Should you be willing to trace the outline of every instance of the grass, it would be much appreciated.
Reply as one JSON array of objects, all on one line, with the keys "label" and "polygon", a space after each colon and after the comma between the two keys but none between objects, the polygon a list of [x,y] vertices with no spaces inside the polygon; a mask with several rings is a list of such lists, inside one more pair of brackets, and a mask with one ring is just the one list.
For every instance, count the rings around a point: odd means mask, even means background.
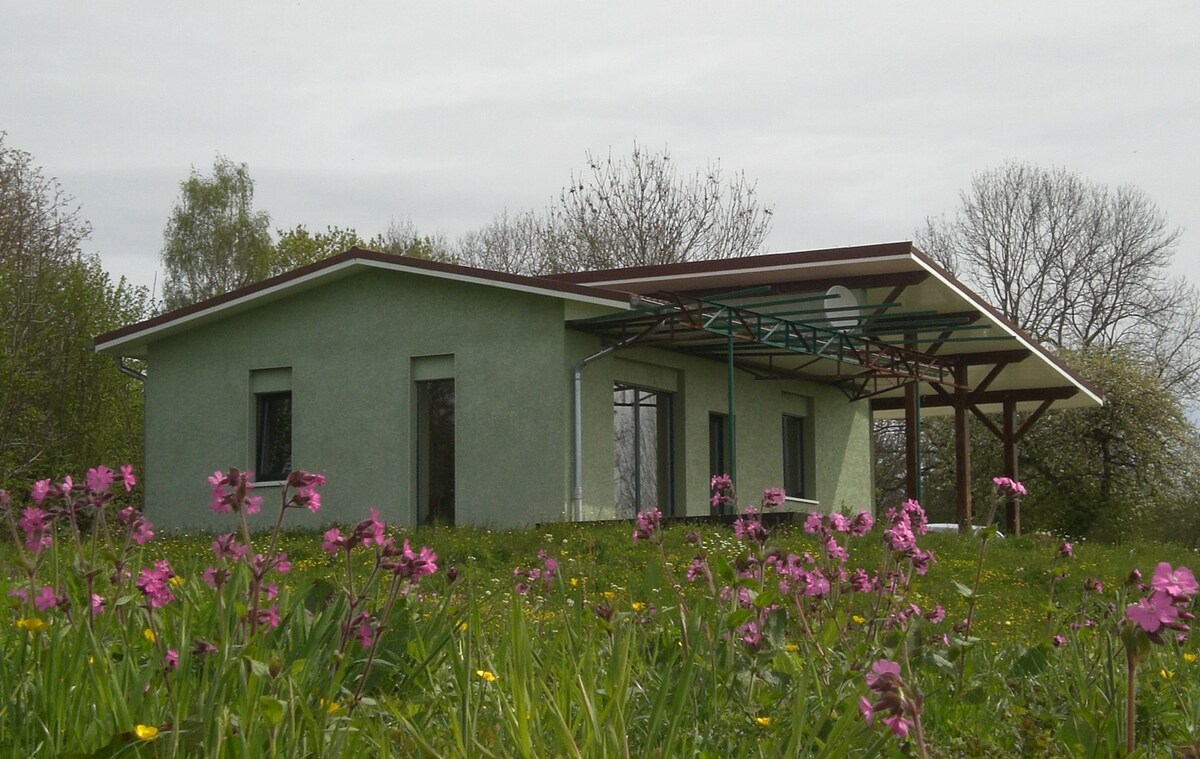
[{"label": "grass", "polygon": [[[924,697],[920,711],[931,756],[1105,756],[1123,753],[1124,653],[1117,631],[1130,570],[1194,564],[1195,554],[1170,545],[1076,546],[1075,559],[1062,559],[1056,539],[1036,536],[989,541],[978,589],[973,591],[980,539],[940,533],[919,539],[938,556],[930,571],[886,599],[887,609],[945,607],[947,620],[937,624],[915,617],[895,625],[874,614],[880,595],[846,594],[832,607],[810,604],[805,622],[769,610],[788,605],[770,573],[757,577],[745,557],[758,551],[722,526],[671,525],[662,530],[662,545],[632,542],[633,525],[560,525],[521,531],[431,527],[394,535],[436,549],[442,571],[398,598],[394,613],[378,619],[378,648],[339,647],[347,614],[342,563],[321,549],[321,535],[313,530],[282,533],[278,546],[293,564],[281,583],[279,628],[247,634],[238,627],[247,605],[245,578],[223,590],[223,608],[199,576],[212,559],[207,535],[161,535],[143,548],[138,567],[166,559],[180,578],[176,602],[149,614],[135,595],[89,630],[77,610],[47,612],[48,628],[33,634],[8,623],[0,631],[0,689],[15,696],[0,708],[0,742],[22,756],[541,756],[908,756],[919,748],[863,721],[857,699],[874,695],[864,684],[864,670],[879,658],[902,662],[904,679]],[[1160,756],[1200,740],[1200,676],[1195,644],[1166,644],[1146,651],[1137,683],[1138,750]],[[796,526],[782,526],[772,533],[767,545],[786,553],[821,555],[817,539]],[[851,542],[850,566],[876,570],[891,559],[876,531]],[[79,595],[70,543],[59,539],[42,574]],[[706,554],[717,583],[745,593],[745,604],[683,579],[698,550]],[[558,560],[559,574],[524,594],[515,591],[514,569],[544,567],[539,551]],[[977,609],[969,636],[951,631],[974,597]],[[373,562],[364,550],[352,559],[359,589]],[[161,665],[168,645],[180,652],[177,672]],[[202,656],[191,649],[201,639],[216,643],[217,653]],[[378,589],[364,602],[378,614],[386,594]],[[3,592],[22,586],[17,573],[0,579]],[[1101,597],[1082,590],[1089,577],[1106,587]],[[758,620],[762,639],[751,645],[747,623]],[[454,566],[459,580],[450,584],[444,570]],[[13,621],[29,612],[14,603]]]}]

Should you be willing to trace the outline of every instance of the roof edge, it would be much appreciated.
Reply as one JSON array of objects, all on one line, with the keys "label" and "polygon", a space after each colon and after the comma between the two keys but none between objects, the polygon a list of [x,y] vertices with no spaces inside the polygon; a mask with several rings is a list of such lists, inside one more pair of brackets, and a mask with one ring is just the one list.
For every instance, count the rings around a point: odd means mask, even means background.
[{"label": "roof edge", "polygon": [[354,247],[342,253],[160,315],[98,335],[93,341],[95,352],[103,352],[135,339],[245,303],[357,265],[401,271],[412,271],[440,278],[449,279],[620,307],[628,307],[633,296],[629,293],[545,278],[513,274],[393,254]]}]

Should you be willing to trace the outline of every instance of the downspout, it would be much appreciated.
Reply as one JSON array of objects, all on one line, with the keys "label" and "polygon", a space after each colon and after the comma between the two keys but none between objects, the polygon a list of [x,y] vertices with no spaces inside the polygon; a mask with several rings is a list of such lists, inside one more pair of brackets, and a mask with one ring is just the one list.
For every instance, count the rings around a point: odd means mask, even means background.
[{"label": "downspout", "polygon": [[576,363],[573,369],[574,413],[574,486],[570,516],[572,521],[582,521],[583,488],[582,409],[582,369],[587,365],[621,348],[629,346],[654,331],[662,323],[660,319],[641,332],[583,358]]},{"label": "downspout", "polygon": [[122,356],[114,356],[114,360],[116,364],[118,371],[139,381],[144,384],[146,380],[146,375],[125,365]]}]

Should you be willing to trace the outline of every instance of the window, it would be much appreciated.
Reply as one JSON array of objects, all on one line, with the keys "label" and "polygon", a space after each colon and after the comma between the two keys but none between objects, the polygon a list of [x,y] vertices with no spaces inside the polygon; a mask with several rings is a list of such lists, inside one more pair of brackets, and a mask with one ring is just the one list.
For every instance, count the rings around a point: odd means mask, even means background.
[{"label": "window", "polygon": [[783,419],[783,459],[784,489],[787,497],[812,499],[808,462],[808,448],[806,436],[808,426],[805,418],[785,415]]},{"label": "window", "polygon": [[672,480],[672,399],[670,393],[616,383],[614,387],[614,491],[616,514],[619,518],[627,518],[656,507],[666,514],[671,514],[673,503]]},{"label": "window", "polygon": [[416,448],[418,517],[421,524],[455,524],[455,391],[453,378],[417,381],[417,444]]},{"label": "window", "polygon": [[727,415],[716,413],[709,413],[709,459],[710,479],[718,475],[728,474],[727,435]]},{"label": "window", "polygon": [[255,475],[258,482],[278,481],[285,480],[292,469],[292,391],[260,392],[255,395],[257,409],[256,416]]}]

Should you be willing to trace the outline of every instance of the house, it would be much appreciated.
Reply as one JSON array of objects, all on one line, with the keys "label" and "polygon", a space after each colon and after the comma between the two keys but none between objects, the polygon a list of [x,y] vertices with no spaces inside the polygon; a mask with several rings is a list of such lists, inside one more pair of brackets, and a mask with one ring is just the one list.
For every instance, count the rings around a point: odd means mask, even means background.
[{"label": "house", "polygon": [[[710,476],[729,471],[745,501],[754,502],[765,487],[784,487],[792,510],[864,510],[872,506],[871,422],[882,415],[906,418],[913,442],[923,413],[955,413],[965,436],[967,414],[977,415],[1013,449],[1027,425],[1049,409],[1100,404],[1099,394],[908,242],[541,277],[512,275],[358,249],[95,338],[99,353],[145,359],[145,504],[150,519],[165,527],[228,527],[207,509],[206,474],[231,466],[252,469],[269,504],[290,467],[325,472],[323,521],[356,521],[374,506],[390,522],[413,525],[432,522],[508,527],[548,521],[626,517],[655,506],[670,516],[708,514]],[[915,443],[910,446],[911,494],[920,494]],[[970,520],[969,487],[959,517]]]}]

